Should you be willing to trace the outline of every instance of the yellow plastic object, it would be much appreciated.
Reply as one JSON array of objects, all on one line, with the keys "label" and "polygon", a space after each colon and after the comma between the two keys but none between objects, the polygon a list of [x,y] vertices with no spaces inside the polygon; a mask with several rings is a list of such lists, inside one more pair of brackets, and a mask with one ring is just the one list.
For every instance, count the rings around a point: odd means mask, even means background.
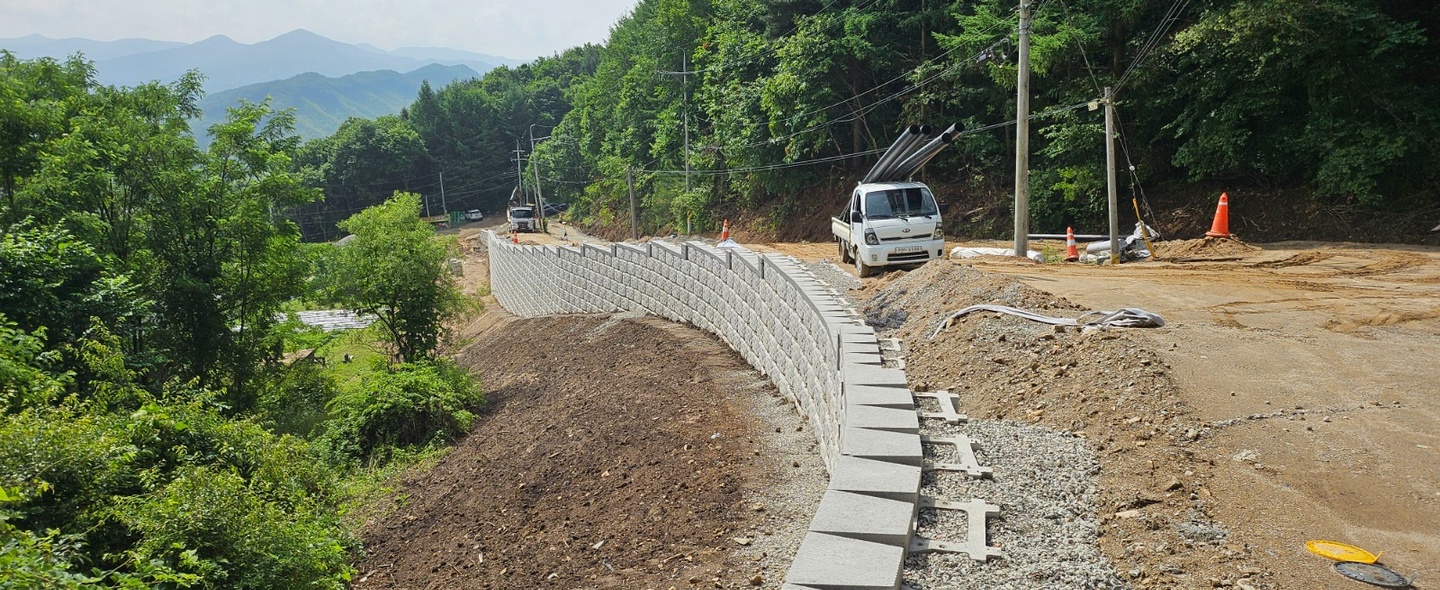
[{"label": "yellow plastic object", "polygon": [[1346,561],[1372,564],[1379,560],[1377,556],[1363,549],[1350,545],[1334,541],[1322,540],[1312,540],[1306,542],[1305,546],[1312,553],[1337,561]]}]

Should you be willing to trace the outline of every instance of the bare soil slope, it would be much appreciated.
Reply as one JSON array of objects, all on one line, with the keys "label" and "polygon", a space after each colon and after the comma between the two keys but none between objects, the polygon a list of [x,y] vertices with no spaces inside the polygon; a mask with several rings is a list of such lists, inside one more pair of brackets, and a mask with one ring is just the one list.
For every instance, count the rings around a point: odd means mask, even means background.
[{"label": "bare soil slope", "polygon": [[[409,476],[392,512],[367,524],[363,536],[368,555],[354,588],[669,588],[703,582],[708,587],[745,587],[783,575],[759,556],[740,556],[741,543],[778,527],[772,518],[794,518],[753,502],[759,487],[775,479],[778,470],[792,470],[792,459],[759,452],[770,429],[735,392],[762,393],[769,386],[721,343],[695,330],[654,319],[574,316],[518,320],[492,309],[485,320],[470,327],[475,340],[457,356],[480,375],[490,398],[470,435],[432,469]],[[818,459],[806,468],[818,472]]]}]

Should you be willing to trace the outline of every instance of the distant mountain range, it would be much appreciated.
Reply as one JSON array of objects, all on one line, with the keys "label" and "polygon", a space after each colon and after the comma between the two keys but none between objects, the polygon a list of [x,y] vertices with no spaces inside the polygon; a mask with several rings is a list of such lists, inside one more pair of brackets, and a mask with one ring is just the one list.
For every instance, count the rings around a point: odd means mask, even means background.
[{"label": "distant mountain range", "polygon": [[520,61],[496,56],[443,48],[404,48],[387,52],[367,44],[356,45],[338,42],[305,30],[299,29],[267,41],[251,44],[242,44],[224,36],[216,36],[191,44],[132,39],[105,42],[82,39],[51,39],[37,35],[0,40],[0,47],[26,59],[45,56],[61,59],[77,52],[96,62],[98,80],[104,84],[131,86],[155,80],[167,82],[176,80],[188,70],[197,69],[205,75],[207,92],[215,93],[251,84],[287,79],[306,73],[335,77],[362,72],[385,70],[408,72],[433,64],[466,66],[480,74],[500,65],[519,65]]},{"label": "distant mountain range", "polygon": [[479,77],[479,73],[465,65],[449,66],[434,64],[403,74],[388,70],[364,72],[334,78],[308,73],[282,80],[249,85],[209,95],[199,103],[205,115],[193,127],[196,136],[203,143],[209,143],[204,131],[210,126],[224,120],[226,109],[235,105],[241,98],[258,103],[269,95],[275,108],[296,108],[297,134],[306,140],[332,135],[344,121],[351,117],[373,118],[397,113],[414,102],[423,80],[428,80],[433,87],[440,88],[453,81]]},{"label": "distant mountain range", "polygon": [[206,76],[207,97],[200,103],[205,115],[194,125],[195,135],[203,143],[209,143],[204,130],[225,117],[225,109],[234,105],[241,97],[257,103],[269,95],[275,107],[297,109],[297,132],[306,139],[328,136],[348,117],[372,118],[397,113],[413,101],[423,80],[438,88],[456,80],[477,77],[500,65],[520,65],[523,61],[447,48],[410,47],[386,51],[368,44],[344,44],[301,29],[256,44],[242,44],[220,35],[191,44],[140,39],[101,41],[76,38],[52,39],[38,35],[0,40],[0,47],[22,58],[52,57],[60,60],[78,52],[96,63],[98,81],[106,85],[131,86],[151,81],[173,82],[190,69],[197,69]]}]

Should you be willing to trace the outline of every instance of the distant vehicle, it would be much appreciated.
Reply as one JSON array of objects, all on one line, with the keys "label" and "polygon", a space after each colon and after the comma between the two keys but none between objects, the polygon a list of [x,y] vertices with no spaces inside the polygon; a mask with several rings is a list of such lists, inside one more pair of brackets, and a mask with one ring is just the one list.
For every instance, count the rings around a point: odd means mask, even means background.
[{"label": "distant vehicle", "polygon": [[957,126],[953,125],[942,133],[934,133],[928,126],[912,125],[905,130],[855,188],[845,207],[831,220],[841,262],[854,262],[857,276],[866,277],[875,273],[878,267],[922,264],[930,260],[944,258],[944,246],[941,211],[929,187],[922,183],[908,180],[958,135]]},{"label": "distant vehicle", "polygon": [[522,205],[520,206],[513,206],[508,209],[507,214],[510,230],[513,232],[533,232],[538,231],[537,219],[534,206],[528,205]]},{"label": "distant vehicle", "polygon": [[465,212],[465,219],[468,221],[479,221],[483,220],[483,214],[481,210],[477,209],[472,209]]},{"label": "distant vehicle", "polygon": [[546,203],[543,209],[545,216],[555,216],[569,209],[569,203]]},{"label": "distant vehicle", "polygon": [[917,182],[862,183],[855,190],[845,209],[832,219],[832,229],[839,246],[839,254],[843,262],[854,262],[859,277],[871,276],[878,266],[917,264],[944,257],[944,246],[940,210],[928,186]]}]

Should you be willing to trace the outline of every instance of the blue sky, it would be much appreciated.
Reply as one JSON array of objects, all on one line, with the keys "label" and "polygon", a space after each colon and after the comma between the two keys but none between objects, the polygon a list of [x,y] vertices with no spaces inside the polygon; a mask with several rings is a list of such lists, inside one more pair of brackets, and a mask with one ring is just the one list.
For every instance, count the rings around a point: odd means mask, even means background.
[{"label": "blue sky", "polygon": [[136,38],[190,42],[221,34],[243,43],[257,43],[300,28],[346,43],[369,43],[386,50],[409,46],[448,47],[526,60],[588,42],[603,42],[616,21],[630,10],[639,0],[0,0],[0,39],[38,34],[53,38],[80,37],[101,40]]}]

